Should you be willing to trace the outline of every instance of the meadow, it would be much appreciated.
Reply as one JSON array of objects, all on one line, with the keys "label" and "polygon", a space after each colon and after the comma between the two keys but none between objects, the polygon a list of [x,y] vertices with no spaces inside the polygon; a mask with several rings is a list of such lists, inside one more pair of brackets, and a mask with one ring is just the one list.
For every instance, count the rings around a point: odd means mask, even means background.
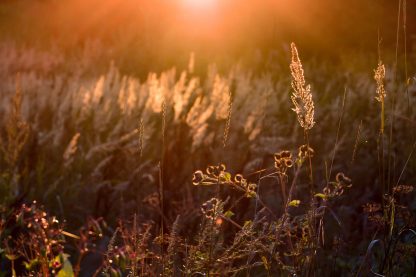
[{"label": "meadow", "polygon": [[397,47],[395,51],[376,41],[374,51],[363,49],[325,58],[325,54],[313,55],[305,44],[285,42],[272,51],[256,52],[255,57],[228,60],[222,63],[211,63],[195,51],[170,60],[177,65],[163,69],[156,63],[154,72],[132,71],[128,56],[113,60],[105,43],[93,40],[71,52],[58,47],[45,48],[3,39],[0,43],[0,276],[337,276],[416,276],[416,201],[414,189],[416,181],[416,67],[415,50]]}]

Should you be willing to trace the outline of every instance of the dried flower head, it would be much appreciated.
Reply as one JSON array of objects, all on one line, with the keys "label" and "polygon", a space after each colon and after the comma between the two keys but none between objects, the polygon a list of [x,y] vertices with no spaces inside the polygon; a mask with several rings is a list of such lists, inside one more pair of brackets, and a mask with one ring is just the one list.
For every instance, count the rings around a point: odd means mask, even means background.
[{"label": "dried flower head", "polygon": [[395,186],[393,189],[394,192],[397,193],[407,194],[413,191],[414,189],[414,187],[410,185],[397,185],[399,186]]},{"label": "dried flower head", "polygon": [[306,85],[305,81],[303,68],[300,60],[296,46],[293,42],[291,45],[292,59],[290,66],[291,73],[292,77],[292,84],[293,92],[291,98],[294,105],[293,111],[295,111],[297,115],[300,126],[306,130],[310,129],[315,125],[314,118],[314,103],[313,103],[310,85]]},{"label": "dried flower head", "polygon": [[212,219],[210,220],[217,219],[222,213],[224,208],[225,202],[222,201],[216,198],[213,198],[209,200],[202,204],[201,209],[202,214],[208,219]]},{"label": "dried flower head", "polygon": [[301,145],[298,150],[298,157],[300,160],[304,160],[309,157],[311,157],[311,159],[314,155],[314,150],[312,148],[305,144],[306,145]]},{"label": "dried flower head", "polygon": [[376,92],[377,96],[375,98],[377,101],[382,102],[383,102],[385,97],[386,97],[386,93],[384,85],[385,73],[385,67],[384,65],[380,60],[377,67],[374,71],[374,79],[376,80],[377,86]]},{"label": "dried flower head", "polygon": [[341,185],[346,187],[350,187],[352,186],[352,182],[350,178],[346,176],[345,175],[344,173],[340,172],[341,173],[337,173],[336,178],[336,182]]},{"label": "dried flower head", "polygon": [[335,197],[340,196],[343,194],[345,189],[353,187],[352,186],[352,180],[343,173],[341,172],[337,174],[335,178],[335,182],[330,182],[323,190],[323,194],[324,194],[326,198],[331,198]]},{"label": "dried flower head", "polygon": [[221,164],[217,165],[219,166],[208,166],[205,174],[203,171],[199,170],[195,172],[194,172],[192,181],[193,185],[206,185],[208,186],[218,184],[222,184],[227,181],[229,173],[225,172],[226,168],[225,165]]},{"label": "dried flower head", "polygon": [[381,211],[382,207],[381,206],[381,204],[377,203],[370,202],[372,203],[366,203],[363,207],[363,211],[366,213],[373,213]]},{"label": "dried flower head", "polygon": [[256,184],[250,183],[240,174],[236,174],[234,178],[234,186],[245,192],[245,196],[248,198],[255,197],[256,195]]},{"label": "dried flower head", "polygon": [[277,169],[278,173],[285,174],[288,168],[292,167],[293,166],[292,153],[289,151],[282,151],[278,153],[274,153],[275,167]]},{"label": "dried flower head", "polygon": [[206,171],[208,175],[211,175],[215,177],[219,177],[226,169],[225,165],[224,164],[220,164],[217,166],[208,166],[207,170]]},{"label": "dried flower head", "polygon": [[227,172],[224,164],[220,164],[217,166],[208,166],[205,173],[200,170],[194,172],[192,181],[193,185],[203,185],[207,186],[216,185],[224,185],[229,186],[240,191],[244,193],[247,198],[256,197],[256,184],[250,183],[240,174],[236,174],[233,179],[231,173]]},{"label": "dried flower head", "polygon": [[201,183],[204,179],[204,175],[202,171],[199,170],[197,171],[193,174],[193,181],[192,179],[193,185],[200,185]]}]

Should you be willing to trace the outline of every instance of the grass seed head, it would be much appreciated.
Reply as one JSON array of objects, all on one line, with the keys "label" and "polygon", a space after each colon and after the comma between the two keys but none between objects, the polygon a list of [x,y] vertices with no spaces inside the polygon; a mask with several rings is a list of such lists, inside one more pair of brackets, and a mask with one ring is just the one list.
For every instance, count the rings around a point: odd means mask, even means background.
[{"label": "grass seed head", "polygon": [[377,101],[382,102],[383,102],[385,97],[386,97],[386,93],[384,85],[385,73],[385,67],[384,65],[380,60],[377,67],[374,71],[374,79],[376,80],[377,86],[376,92],[377,96],[375,98]]},{"label": "grass seed head", "polygon": [[306,130],[310,129],[315,125],[314,118],[314,103],[313,103],[310,85],[306,85],[303,68],[298,53],[296,46],[293,42],[291,45],[292,59],[290,66],[291,73],[292,77],[292,84],[293,92],[291,98],[294,105],[293,111],[295,111],[297,115],[300,126]]}]

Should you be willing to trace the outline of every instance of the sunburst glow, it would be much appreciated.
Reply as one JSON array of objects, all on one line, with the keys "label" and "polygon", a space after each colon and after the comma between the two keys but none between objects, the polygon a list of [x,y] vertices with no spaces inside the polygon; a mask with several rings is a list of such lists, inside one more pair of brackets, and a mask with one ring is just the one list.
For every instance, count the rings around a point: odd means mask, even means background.
[{"label": "sunburst glow", "polygon": [[202,10],[215,8],[217,6],[218,2],[218,0],[182,0],[184,5],[185,6],[189,8]]}]

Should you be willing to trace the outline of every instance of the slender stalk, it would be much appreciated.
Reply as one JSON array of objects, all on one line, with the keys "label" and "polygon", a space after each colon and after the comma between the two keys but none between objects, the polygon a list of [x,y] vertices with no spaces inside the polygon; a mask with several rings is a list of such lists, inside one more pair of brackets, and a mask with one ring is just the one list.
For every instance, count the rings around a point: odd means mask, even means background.
[{"label": "slender stalk", "polygon": [[396,100],[396,96],[397,92],[394,91],[398,88],[397,81],[398,61],[398,57],[400,33],[400,24],[402,5],[402,0],[398,0],[398,5],[397,24],[396,35],[395,59],[394,68],[394,90],[392,94],[392,101],[390,119],[390,123],[389,138],[387,154],[388,158],[388,174],[387,179],[388,183],[390,183],[392,172],[391,173],[392,169],[391,162],[392,158],[391,151],[392,153],[393,135],[394,123]]},{"label": "slender stalk", "polygon": [[162,269],[162,277],[165,276],[165,261],[163,245],[164,243],[164,216],[165,218],[164,211],[164,194],[163,171],[165,160],[165,139],[166,117],[166,105],[165,100],[163,100],[162,105],[162,148],[161,161],[159,164],[159,196],[161,215],[160,221],[161,227],[160,226],[161,230],[160,229],[161,235],[161,247]]},{"label": "slender stalk", "polygon": [[310,147],[309,138],[308,130],[305,129],[305,136],[307,148],[308,154],[309,169],[310,187],[310,193],[313,198],[314,192],[313,175],[313,171],[312,164],[311,155],[309,152]]},{"label": "slender stalk", "polygon": [[328,178],[327,182],[329,182],[331,178],[331,175],[334,161],[336,154],[337,149],[338,147],[338,143],[340,131],[342,123],[342,121],[345,109],[345,104],[347,92],[347,88],[345,88],[344,91],[343,99],[342,104],[340,117],[339,118],[337,130],[335,144],[332,157],[329,171]]},{"label": "slender stalk", "polygon": [[408,80],[408,75],[407,56],[407,9],[406,0],[403,0],[403,25],[404,53],[404,63],[405,83],[405,88],[407,99],[407,110],[409,116],[410,114],[410,99],[408,85],[409,81]]}]

